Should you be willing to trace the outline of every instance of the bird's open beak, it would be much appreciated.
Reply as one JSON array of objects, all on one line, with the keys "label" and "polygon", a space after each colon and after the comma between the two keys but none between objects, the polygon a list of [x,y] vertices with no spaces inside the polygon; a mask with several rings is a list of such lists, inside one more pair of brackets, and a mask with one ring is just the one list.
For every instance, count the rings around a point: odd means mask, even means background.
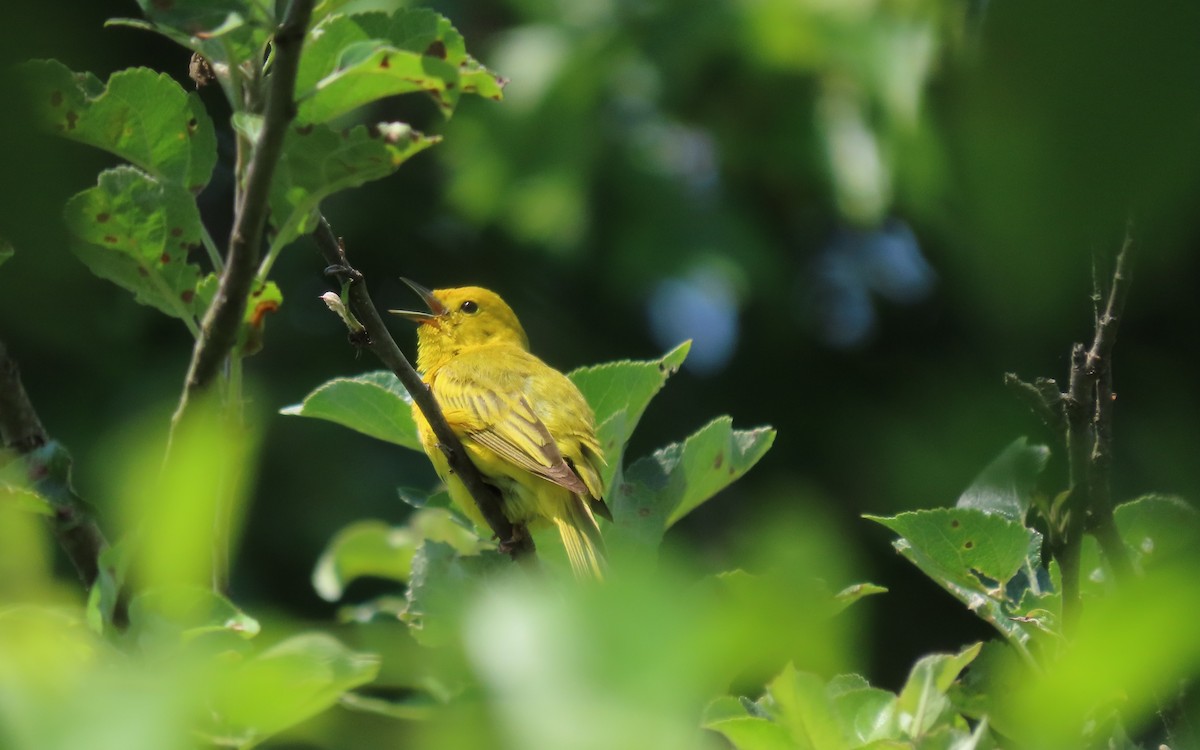
[{"label": "bird's open beak", "polygon": [[418,294],[429,308],[429,312],[398,310],[388,310],[389,313],[397,315],[417,324],[432,322],[449,312],[446,306],[437,299],[430,290],[402,276],[401,280]]}]

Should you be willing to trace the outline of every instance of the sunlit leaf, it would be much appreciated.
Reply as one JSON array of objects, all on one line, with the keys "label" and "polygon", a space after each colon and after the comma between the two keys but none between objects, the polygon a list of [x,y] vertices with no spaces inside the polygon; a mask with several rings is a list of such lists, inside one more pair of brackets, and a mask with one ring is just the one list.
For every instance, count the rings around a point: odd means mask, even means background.
[{"label": "sunlit leaf", "polygon": [[427,9],[400,9],[390,16],[380,13],[328,16],[310,31],[298,74],[296,89],[300,121],[311,123],[324,122],[375,100],[404,93],[427,92],[446,115],[451,114],[463,92],[499,98],[501,86],[499,79],[467,55],[462,37],[445,18]]},{"label": "sunlit leaf", "polygon": [[862,583],[849,586],[836,594],[834,598],[835,602],[835,610],[839,612],[865,597],[883,593],[887,593],[888,589],[882,586],[869,583]]},{"label": "sunlit leaf", "polygon": [[899,694],[896,705],[896,720],[901,730],[909,737],[917,738],[929,731],[941,721],[944,714],[952,711],[951,701],[947,697],[947,693],[958,676],[979,654],[983,644],[976,643],[957,654],[935,654],[923,657],[914,665],[904,686]]},{"label": "sunlit leaf", "polygon": [[1050,455],[1049,449],[1042,445],[1029,445],[1025,438],[1019,438],[1011,444],[978,475],[969,488],[961,494],[955,506],[962,508],[973,508],[988,513],[996,513],[1018,522],[1023,522],[1030,506],[1037,479],[1045,467]]},{"label": "sunlit leaf", "polygon": [[288,130],[272,185],[270,201],[273,223],[279,233],[274,242],[284,245],[314,229],[319,203],[332,194],[393,174],[406,160],[438,142],[441,137],[425,135],[402,123],[378,123],[370,128],[362,125],[339,132],[323,124],[294,126]]},{"label": "sunlit leaf", "polygon": [[200,269],[187,261],[188,251],[200,246],[201,228],[199,214],[192,196],[181,187],[157,181],[137,169],[120,167],[101,172],[97,186],[76,195],[67,204],[63,216],[73,237],[72,250],[93,272],[134,293],[137,301],[156,308],[165,314],[185,320],[193,326],[202,309],[197,299]]},{"label": "sunlit leaf", "polygon": [[723,735],[736,750],[793,750],[798,747],[785,727],[767,719],[745,715],[706,722],[704,726]]},{"label": "sunlit leaf", "polygon": [[37,116],[44,127],[64,137],[98,147],[129,161],[163,182],[181,187],[194,194],[208,183],[217,159],[215,131],[211,120],[197,94],[187,92],[168,75],[145,68],[130,68],[113,74],[106,85],[90,73],[74,73],[57,61],[32,61],[23,66],[22,74],[30,87]]},{"label": "sunlit leaf", "polygon": [[788,729],[795,746],[815,750],[840,750],[848,747],[835,716],[833,705],[820,678],[813,674],[797,671],[790,663],[784,670],[767,688],[774,703],[772,713],[776,714],[776,720]]},{"label": "sunlit leaf", "polygon": [[661,389],[669,377],[679,370],[690,348],[690,341],[686,341],[657,360],[639,361],[621,361],[581,368],[570,372],[568,376],[582,392],[594,412],[602,447],[608,464],[604,476],[604,487],[611,487],[612,479],[619,470],[625,446],[641,418],[649,402]]},{"label": "sunlit leaf", "polygon": [[899,738],[896,718],[897,696],[891,692],[870,686],[865,679],[857,675],[841,675],[830,681],[826,688],[842,733],[853,748],[876,741]]},{"label": "sunlit leaf", "polygon": [[414,450],[422,450],[412,413],[411,398],[392,372],[380,370],[349,378],[336,378],[317,388],[300,403],[281,409],[282,414],[311,417],[331,421],[370,436]]}]

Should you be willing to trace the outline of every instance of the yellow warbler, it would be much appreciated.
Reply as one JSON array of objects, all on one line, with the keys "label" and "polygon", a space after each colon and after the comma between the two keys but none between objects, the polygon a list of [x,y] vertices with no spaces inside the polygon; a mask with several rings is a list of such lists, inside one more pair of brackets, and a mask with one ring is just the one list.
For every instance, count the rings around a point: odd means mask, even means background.
[{"label": "yellow warbler", "polygon": [[[486,481],[500,492],[503,512],[512,524],[551,523],[557,528],[576,576],[602,578],[603,561],[602,542],[594,513],[611,518],[603,502],[600,469],[606,462],[595,434],[594,413],[578,389],[568,378],[529,352],[526,334],[511,308],[495,293],[477,286],[431,291],[405,279],[429,306],[429,312],[389,311],[418,323],[417,369],[439,404],[448,423]],[[481,529],[488,527],[463,483],[450,472],[449,465],[428,422],[414,404],[414,415],[423,448],[454,501]]]}]

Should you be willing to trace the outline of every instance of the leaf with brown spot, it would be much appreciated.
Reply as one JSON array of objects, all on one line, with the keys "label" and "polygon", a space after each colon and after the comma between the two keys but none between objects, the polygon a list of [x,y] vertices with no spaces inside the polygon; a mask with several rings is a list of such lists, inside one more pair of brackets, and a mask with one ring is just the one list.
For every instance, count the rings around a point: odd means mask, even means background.
[{"label": "leaf with brown spot", "polygon": [[170,76],[144,68],[132,68],[114,73],[106,84],[89,73],[76,74],[57,61],[32,61],[21,66],[22,79],[30,89],[35,117],[46,129],[104,150],[127,160],[162,181],[194,188],[207,184],[216,162],[216,140],[213,125],[197,94],[185,92]]},{"label": "leaf with brown spot", "polygon": [[[629,546],[646,549],[657,548],[665,530],[750,470],[769,450],[775,438],[775,430],[768,427],[746,430],[733,430],[731,417],[718,417],[682,442],[669,445],[632,464],[624,474],[625,484],[633,488],[631,495],[621,494],[612,499],[613,529],[606,537],[614,547]],[[717,454],[725,455],[722,463],[728,465],[729,472],[714,466]]]},{"label": "leaf with brown spot", "polygon": [[428,9],[401,9],[390,15],[378,12],[326,17],[314,25],[306,44],[297,79],[298,117],[303,121],[324,122],[381,98],[416,92],[429,94],[448,117],[453,111],[463,92],[498,98],[501,92],[498,77],[467,54],[462,36],[447,19]]},{"label": "leaf with brown spot", "polygon": [[198,267],[187,262],[184,256],[170,253],[180,237],[186,243],[200,241],[200,221],[194,200],[183,187],[158,181],[133,167],[120,167],[101,173],[97,185],[74,196],[64,209],[64,218],[72,239],[72,250],[95,274],[133,292],[138,302],[152,306],[169,315],[194,321],[202,310],[194,304],[195,291],[200,275]]},{"label": "leaf with brown spot", "polygon": [[[427,136],[400,123],[381,123],[370,129],[360,125],[338,134],[325,124],[309,126],[306,135],[291,130],[287,134],[270,195],[272,223],[278,232],[277,242],[287,243],[312,230],[321,201],[333,194],[391,175],[408,159],[439,141],[439,136]],[[381,131],[385,138],[371,137]]]}]

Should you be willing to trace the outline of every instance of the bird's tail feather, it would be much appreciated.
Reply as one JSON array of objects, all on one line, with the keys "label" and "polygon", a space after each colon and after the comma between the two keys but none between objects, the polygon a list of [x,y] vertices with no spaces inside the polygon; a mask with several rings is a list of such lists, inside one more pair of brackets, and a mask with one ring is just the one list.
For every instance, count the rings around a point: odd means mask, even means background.
[{"label": "bird's tail feather", "polygon": [[577,578],[603,580],[606,563],[603,550],[603,542],[595,519],[590,510],[579,496],[572,495],[564,514],[553,518],[566,551],[572,570]]}]

